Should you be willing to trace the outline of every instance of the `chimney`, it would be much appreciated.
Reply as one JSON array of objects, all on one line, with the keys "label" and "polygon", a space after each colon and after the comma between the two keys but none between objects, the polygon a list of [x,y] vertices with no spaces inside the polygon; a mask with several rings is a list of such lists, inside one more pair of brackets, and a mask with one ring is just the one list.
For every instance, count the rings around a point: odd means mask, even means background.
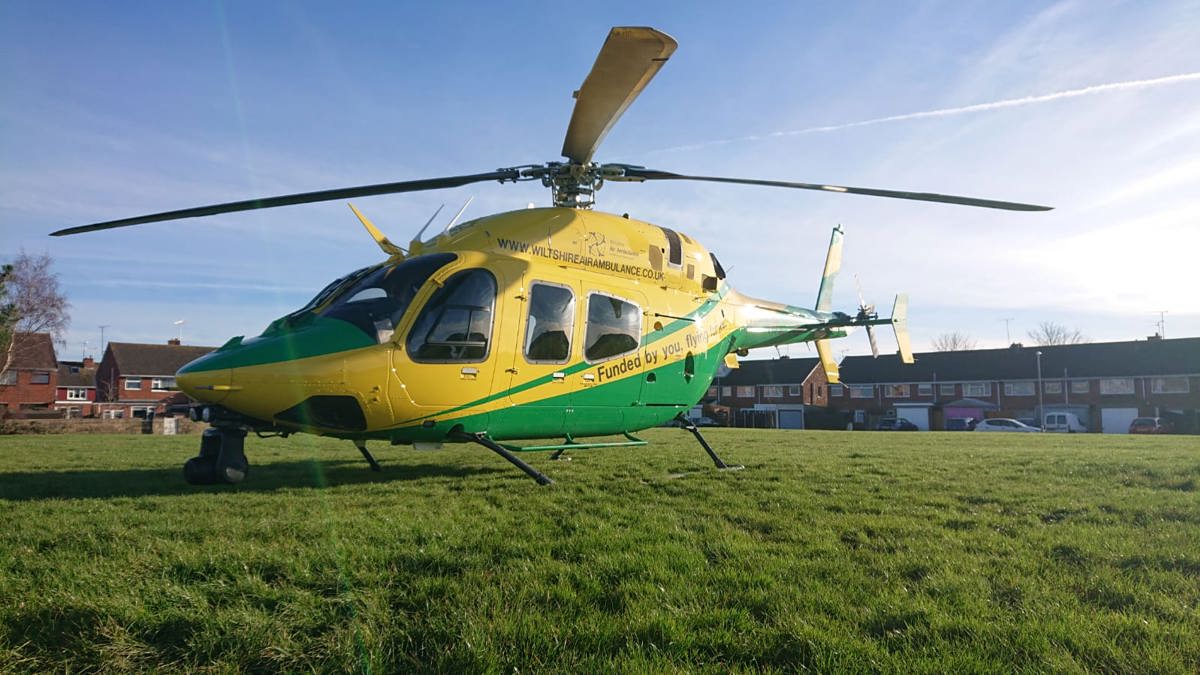
[{"label": "chimney", "polygon": [[178,338],[170,338],[167,342],[168,345],[173,346],[180,346],[182,341]]},{"label": "chimney", "polygon": [[94,358],[90,356],[83,357],[82,366],[84,368],[91,368],[95,366]]}]

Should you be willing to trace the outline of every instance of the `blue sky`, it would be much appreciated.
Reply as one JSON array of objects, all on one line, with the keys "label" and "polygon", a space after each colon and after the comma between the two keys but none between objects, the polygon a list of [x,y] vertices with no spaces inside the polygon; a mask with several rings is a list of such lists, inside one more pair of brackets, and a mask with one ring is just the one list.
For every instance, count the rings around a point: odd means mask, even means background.
[{"label": "blue sky", "polygon": [[[986,348],[1015,340],[1046,319],[1079,329],[1096,341],[1145,338],[1165,309],[1167,337],[1200,336],[1200,44],[1200,3],[1088,2],[1046,3],[945,2],[812,4],[488,3],[3,3],[0,21],[0,259],[25,251],[51,254],[74,309],[62,358],[97,350],[102,323],[108,340],[162,342],[182,329],[185,343],[216,345],[235,334],[256,334],[274,317],[299,306],[328,281],[381,255],[342,202],[149,225],[64,238],[45,236],[62,227],[203,204],[327,188],[474,172],[557,159],[573,99],[611,25],[651,25],[675,36],[680,49],[606,139],[596,158],[680,172],[942,192],[1055,205],[1051,213],[1017,213],[819,193],[707,184],[608,185],[598,196],[598,207],[686,231],[720,255],[734,286],[751,295],[803,305],[814,301],[830,227],[841,222],[848,236],[837,306],[855,307],[854,275],[881,308],[900,290],[911,293],[911,331],[918,352],[941,332],[964,331]],[[355,203],[395,240],[406,241],[443,201],[443,220],[474,196],[464,219],[550,200],[541,186],[480,184],[451,190],[361,199]],[[851,354],[868,350],[864,336],[841,342]]]}]

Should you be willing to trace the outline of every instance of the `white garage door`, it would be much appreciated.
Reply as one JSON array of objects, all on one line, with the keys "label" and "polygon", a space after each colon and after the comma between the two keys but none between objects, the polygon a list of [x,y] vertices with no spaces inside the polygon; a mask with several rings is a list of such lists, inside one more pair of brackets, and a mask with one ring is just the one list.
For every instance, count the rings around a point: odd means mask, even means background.
[{"label": "white garage door", "polygon": [[906,419],[918,427],[919,430],[925,431],[929,430],[929,409],[924,407],[906,407],[896,406],[896,412],[898,418]]},{"label": "white garage door", "polygon": [[804,429],[804,423],[803,410],[790,410],[782,409],[778,411],[778,418],[779,428],[786,429]]},{"label": "white garage door", "polygon": [[1138,408],[1102,408],[1101,413],[1102,433],[1127,434],[1130,424],[1138,415]]}]

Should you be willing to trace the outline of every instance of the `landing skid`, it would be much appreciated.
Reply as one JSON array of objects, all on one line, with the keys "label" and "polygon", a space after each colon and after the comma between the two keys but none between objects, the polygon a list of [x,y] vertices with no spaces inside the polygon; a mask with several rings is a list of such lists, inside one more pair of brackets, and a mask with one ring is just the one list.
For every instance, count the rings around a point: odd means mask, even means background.
[{"label": "landing skid", "polygon": [[498,454],[518,468],[541,485],[550,485],[553,481],[514,455],[507,449],[489,438],[483,433],[468,433],[459,431],[449,433],[449,438],[476,443]]},{"label": "landing skid", "polygon": [[373,472],[380,472],[382,471],[381,467],[370,451],[367,448],[365,440],[356,440],[354,443],[356,447],[361,453]]},{"label": "landing skid", "polygon": [[681,412],[675,419],[681,423],[682,428],[692,433],[697,440],[713,461],[716,467],[720,470],[728,470],[733,471],[745,469],[743,465],[736,465],[730,466],[725,464],[722,459],[718,456],[708,443],[694,423],[684,415]]}]

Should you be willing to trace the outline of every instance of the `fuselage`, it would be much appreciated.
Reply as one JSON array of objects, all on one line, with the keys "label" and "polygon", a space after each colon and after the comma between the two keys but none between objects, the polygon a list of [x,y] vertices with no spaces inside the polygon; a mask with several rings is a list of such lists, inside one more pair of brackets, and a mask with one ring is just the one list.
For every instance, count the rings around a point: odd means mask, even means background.
[{"label": "fuselage", "polygon": [[452,431],[485,432],[495,440],[619,433],[658,425],[700,401],[728,354],[751,348],[838,336],[845,333],[808,329],[829,319],[830,314],[744,297],[726,285],[722,269],[707,249],[680,232],[610,214],[565,208],[540,208],[502,213],[461,224],[408,252],[334,282],[302,309],[272,323],[259,337],[236,339],[179,370],[179,388],[202,402],[218,404],[261,426],[360,439],[387,439],[394,442],[439,441]]}]

